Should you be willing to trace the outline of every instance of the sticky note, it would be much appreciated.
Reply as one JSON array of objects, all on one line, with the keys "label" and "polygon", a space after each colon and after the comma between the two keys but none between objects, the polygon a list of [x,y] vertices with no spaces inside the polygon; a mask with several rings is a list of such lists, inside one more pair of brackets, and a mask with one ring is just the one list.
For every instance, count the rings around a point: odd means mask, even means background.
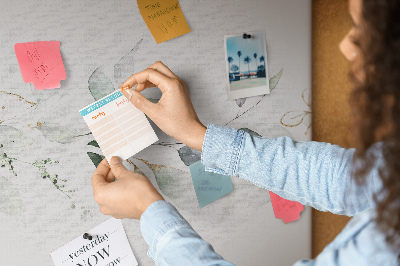
[{"label": "sticky note", "polygon": [[118,156],[123,160],[127,159],[150,145],[158,140],[158,138],[152,128],[144,113],[137,109],[120,91],[116,91],[87,106],[79,111],[91,131],[108,162],[112,156]]},{"label": "sticky note", "polygon": [[202,208],[207,205],[214,201],[231,192],[233,189],[231,181],[230,176],[227,176],[210,172],[205,171],[205,167],[201,164],[201,160],[189,166],[196,194],[200,208]]},{"label": "sticky note", "polygon": [[[81,232],[81,235],[50,254],[52,258],[55,266],[97,265],[130,265],[134,266],[138,265],[137,261],[128,242],[121,220],[111,218],[98,226],[86,232]],[[84,233],[88,233],[92,238],[91,240],[82,238]]]},{"label": "sticky note", "polygon": [[17,43],[14,47],[16,55],[24,82],[27,83],[33,83],[36,90],[60,88],[60,81],[67,78],[63,62],[60,51],[60,42],[56,41],[38,41],[40,42]]},{"label": "sticky note", "polygon": [[183,14],[180,6],[178,0],[161,0],[155,1],[141,0],[137,0],[139,10],[146,24],[153,36],[157,43],[157,44],[185,34],[191,31],[187,23]]},{"label": "sticky note", "polygon": [[287,200],[281,197],[270,191],[271,192],[269,192],[275,216],[278,219],[282,219],[285,223],[289,223],[297,220],[300,219],[300,213],[304,210],[304,206],[301,203],[293,201]]}]

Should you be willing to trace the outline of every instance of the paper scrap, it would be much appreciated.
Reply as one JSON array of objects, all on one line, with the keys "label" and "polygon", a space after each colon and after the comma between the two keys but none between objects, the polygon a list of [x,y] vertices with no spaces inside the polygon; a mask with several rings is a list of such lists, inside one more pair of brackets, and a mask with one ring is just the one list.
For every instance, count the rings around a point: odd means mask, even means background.
[{"label": "paper scrap", "polygon": [[[136,266],[138,264],[127,239],[121,220],[112,218],[87,232],[82,232],[80,236],[76,238],[62,247],[51,253],[52,258],[55,266],[98,265],[131,265]],[[84,233],[88,233],[92,236],[92,240],[82,238]]]},{"label": "paper scrap", "polygon": [[27,83],[33,83],[36,90],[60,88],[60,81],[67,78],[63,62],[60,51],[60,41],[38,41],[40,42],[17,43],[14,47],[16,55],[24,82]]},{"label": "paper scrap", "polygon": [[207,205],[216,200],[231,192],[233,189],[231,181],[230,176],[223,175],[215,173],[205,171],[205,167],[201,164],[201,160],[189,166],[196,194],[200,208],[202,208]]},{"label": "paper scrap", "polygon": [[174,38],[182,35],[187,33],[191,31],[185,19],[178,1],[176,0],[163,0],[155,1],[141,0],[137,0],[139,10],[146,24],[153,36],[157,43],[157,44]]},{"label": "paper scrap", "polygon": [[281,197],[270,191],[269,192],[275,216],[278,219],[282,219],[285,223],[289,223],[297,220],[300,219],[300,213],[304,210],[304,206],[301,203],[293,201],[287,200]]},{"label": "paper scrap", "polygon": [[80,113],[84,119],[108,161],[114,156],[119,156],[123,161],[147,147],[158,140],[158,138],[144,114],[138,109],[119,91],[115,91],[92,104],[80,110]]}]

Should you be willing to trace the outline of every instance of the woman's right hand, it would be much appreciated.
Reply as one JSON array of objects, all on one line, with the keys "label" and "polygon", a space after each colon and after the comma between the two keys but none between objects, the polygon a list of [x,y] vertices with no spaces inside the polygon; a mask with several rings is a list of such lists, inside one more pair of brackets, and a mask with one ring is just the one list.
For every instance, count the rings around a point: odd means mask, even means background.
[{"label": "woman's right hand", "polygon": [[[197,115],[191,102],[188,90],[186,84],[167,67],[161,62],[156,62],[144,71],[134,74],[130,77],[122,84],[121,89],[125,97],[129,99],[134,106],[143,112],[162,130],[167,134],[190,147],[195,149],[201,151],[206,131],[206,127],[201,123]],[[144,97],[140,92],[150,87],[157,87],[161,90],[162,96],[158,103],[153,103]],[[130,88],[136,85],[135,89]]]}]

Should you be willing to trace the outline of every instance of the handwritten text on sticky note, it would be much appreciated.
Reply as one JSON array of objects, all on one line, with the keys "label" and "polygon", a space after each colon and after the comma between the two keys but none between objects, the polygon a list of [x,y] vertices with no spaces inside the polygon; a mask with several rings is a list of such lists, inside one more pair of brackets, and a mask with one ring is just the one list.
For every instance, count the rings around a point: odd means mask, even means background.
[{"label": "handwritten text on sticky note", "polygon": [[59,81],[67,79],[66,74],[60,51],[60,42],[56,41],[38,41],[40,42],[17,43],[14,47],[16,55],[20,68],[23,79],[25,83],[33,83],[36,90],[51,89],[58,88],[61,86]]},{"label": "handwritten text on sticky note", "polygon": [[157,43],[160,43],[185,34],[191,31],[185,19],[178,1],[176,0],[158,0],[154,1],[142,0],[137,0],[139,10],[146,24],[153,36]]},{"label": "handwritten text on sticky note", "polygon": [[200,208],[205,206],[227,194],[231,192],[233,189],[231,181],[230,176],[221,175],[219,174],[205,171],[205,167],[199,161],[189,166],[196,194],[199,204]]},{"label": "handwritten text on sticky note", "polygon": [[304,210],[304,206],[301,203],[293,201],[290,201],[283,198],[270,191],[271,192],[269,192],[275,216],[278,219],[282,219],[285,223],[289,223],[297,220],[300,219],[300,213]]}]

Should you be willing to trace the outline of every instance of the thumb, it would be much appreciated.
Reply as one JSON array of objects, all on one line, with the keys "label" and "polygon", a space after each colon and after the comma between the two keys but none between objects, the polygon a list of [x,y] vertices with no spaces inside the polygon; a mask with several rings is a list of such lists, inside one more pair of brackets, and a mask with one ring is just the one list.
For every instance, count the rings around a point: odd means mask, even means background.
[{"label": "thumb", "polygon": [[115,156],[113,156],[110,160],[110,167],[112,172],[117,179],[122,177],[124,176],[124,172],[129,171],[122,163],[122,161],[119,157]]},{"label": "thumb", "polygon": [[141,111],[148,115],[154,107],[155,104],[151,102],[144,96],[139,92],[135,90],[131,89],[124,89],[123,92],[124,96],[129,99],[132,104]]}]

